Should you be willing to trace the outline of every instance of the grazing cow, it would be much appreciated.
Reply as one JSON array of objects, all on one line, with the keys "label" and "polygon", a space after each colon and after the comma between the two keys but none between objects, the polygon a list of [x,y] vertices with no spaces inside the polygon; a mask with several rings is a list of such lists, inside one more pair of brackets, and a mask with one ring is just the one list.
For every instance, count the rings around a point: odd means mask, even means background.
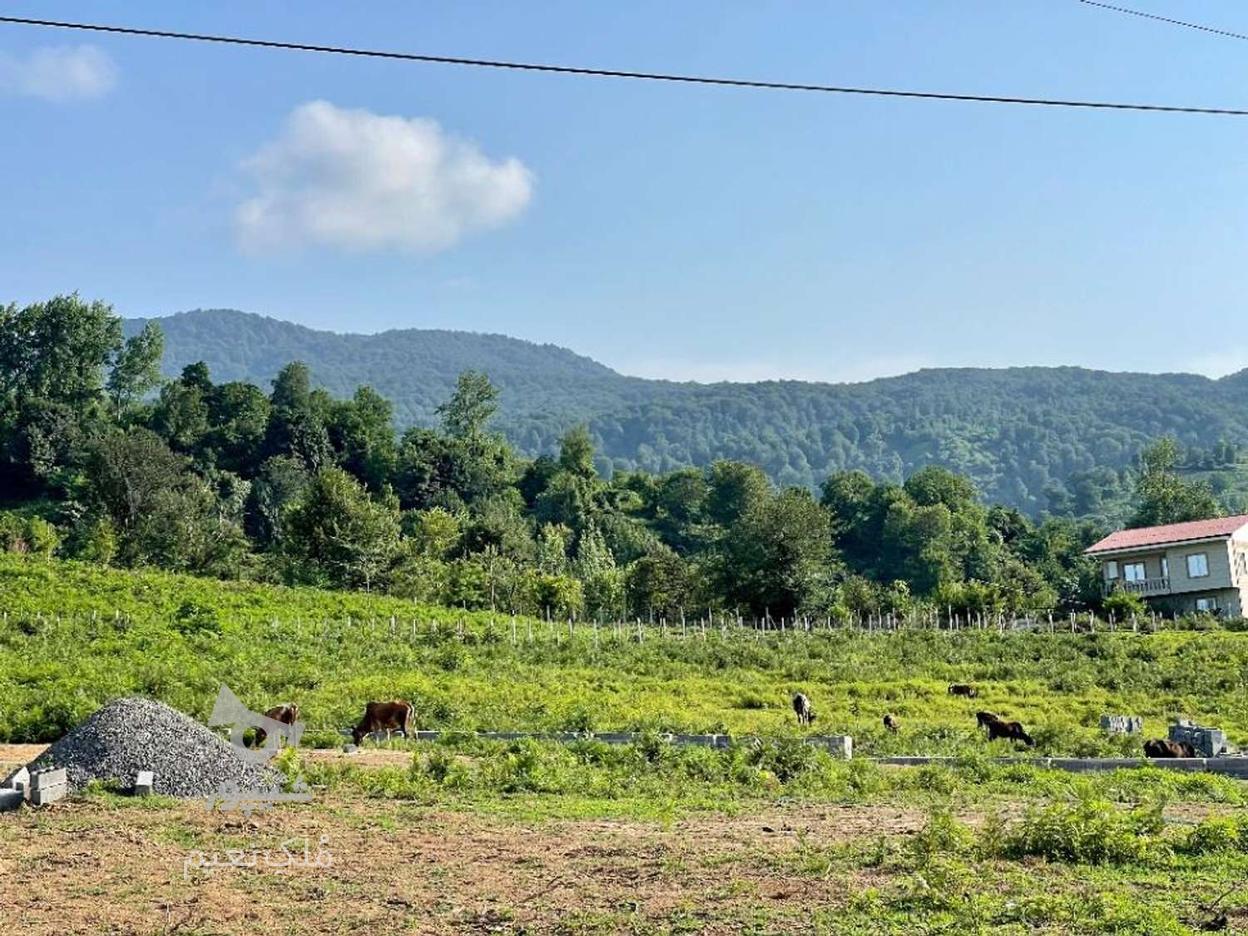
[{"label": "grazing cow", "polygon": [[1018,721],[1009,722],[998,719],[988,723],[988,740],[991,741],[1000,738],[1022,742],[1029,747],[1034,747],[1035,742]]},{"label": "grazing cow", "polygon": [[374,732],[395,730],[402,731],[406,737],[411,738],[414,709],[411,703],[403,700],[394,700],[387,702],[367,702],[361,722],[352,731],[354,744],[360,744],[364,737]]},{"label": "grazing cow", "polygon": [[965,684],[953,684],[948,687],[948,694],[968,698],[976,698],[978,694],[976,689],[973,686]]},{"label": "grazing cow", "polygon": [[[272,707],[264,713],[265,717],[289,726],[294,724],[298,721],[299,713],[298,705],[293,703],[287,703]],[[253,744],[257,747],[263,747],[267,738],[267,732],[261,728],[255,728]]]},{"label": "grazing cow", "polygon": [[792,701],[792,705],[798,721],[799,726],[808,726],[814,721],[816,717],[808,697],[802,693],[798,692],[793,695]]},{"label": "grazing cow", "polygon": [[1191,743],[1162,739],[1152,739],[1144,742],[1144,753],[1147,758],[1196,758],[1196,753]]},{"label": "grazing cow", "polygon": [[982,729],[987,727],[992,723],[1002,721],[995,713],[985,711],[976,712],[976,719],[978,727]]},{"label": "grazing cow", "polygon": [[899,730],[899,724],[896,718],[890,713],[888,713],[883,716],[883,726],[889,731],[896,734]]}]

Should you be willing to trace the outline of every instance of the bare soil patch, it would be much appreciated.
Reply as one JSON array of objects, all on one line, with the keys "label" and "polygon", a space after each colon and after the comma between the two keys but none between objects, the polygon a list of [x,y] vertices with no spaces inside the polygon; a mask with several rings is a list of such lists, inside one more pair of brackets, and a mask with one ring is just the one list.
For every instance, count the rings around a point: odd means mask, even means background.
[{"label": "bare soil patch", "polygon": [[[843,877],[794,876],[784,858],[793,849],[919,828],[925,819],[919,811],[886,807],[774,809],[746,817],[699,817],[670,824],[620,821],[549,821],[529,823],[381,801],[329,799],[308,806],[282,808],[248,818],[211,813],[195,803],[148,809],[79,802],[5,816],[0,823],[0,916],[24,933],[283,933],[612,932],[685,919],[702,932],[736,932],[740,921],[760,913],[790,921],[789,931],[802,931],[814,909],[840,904],[863,882]],[[307,841],[310,858],[323,846],[333,866],[266,868],[262,852],[280,856],[283,841],[298,860]],[[257,867],[195,868],[193,856],[231,849],[257,858]]]}]

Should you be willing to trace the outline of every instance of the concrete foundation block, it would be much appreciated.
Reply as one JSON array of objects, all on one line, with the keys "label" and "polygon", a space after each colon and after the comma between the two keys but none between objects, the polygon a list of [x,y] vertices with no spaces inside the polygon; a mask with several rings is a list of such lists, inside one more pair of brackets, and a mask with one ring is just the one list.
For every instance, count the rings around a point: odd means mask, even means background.
[{"label": "concrete foundation block", "polygon": [[154,773],[151,771],[139,771],[136,778],[133,789],[133,794],[137,796],[146,796],[152,794],[154,787]]},{"label": "concrete foundation block", "polygon": [[0,812],[4,812],[16,810],[21,807],[25,800],[25,796],[22,791],[10,788],[0,789]]},{"label": "concrete foundation block", "polygon": [[7,777],[2,785],[4,788],[22,791],[24,795],[29,790],[30,784],[30,774],[27,767],[23,766],[13,772]]},{"label": "concrete foundation block", "polygon": [[69,783],[66,768],[57,768],[35,771],[31,776],[31,787],[32,791],[64,785]]},{"label": "concrete foundation block", "polygon": [[833,755],[847,759],[852,759],[853,753],[853,740],[851,736],[813,736],[806,741],[821,748]]},{"label": "concrete foundation block", "polygon": [[1101,715],[1100,728],[1110,734],[1140,734],[1143,729],[1143,720],[1141,716],[1123,715]]},{"label": "concrete foundation block", "polygon": [[632,742],[635,736],[631,733],[621,732],[615,733],[597,733],[593,735],[593,740],[603,743],[610,744],[627,744]]},{"label": "concrete foundation block", "polygon": [[710,747],[715,748],[721,746],[719,740],[721,736],[716,734],[680,734],[672,736],[672,742],[677,745],[688,746]]},{"label": "concrete foundation block", "polygon": [[1200,726],[1185,720],[1181,720],[1169,727],[1168,738],[1172,741],[1190,743],[1197,755],[1202,758],[1217,757],[1228,753],[1228,743],[1224,732],[1219,729]]},{"label": "concrete foundation block", "polygon": [[43,806],[63,799],[68,793],[68,785],[61,785],[32,790],[30,797],[32,805],[39,806]]},{"label": "concrete foundation block", "polygon": [[55,769],[37,771],[31,774],[30,800],[33,805],[39,806],[46,805],[64,798],[69,792],[67,772],[64,767]]}]

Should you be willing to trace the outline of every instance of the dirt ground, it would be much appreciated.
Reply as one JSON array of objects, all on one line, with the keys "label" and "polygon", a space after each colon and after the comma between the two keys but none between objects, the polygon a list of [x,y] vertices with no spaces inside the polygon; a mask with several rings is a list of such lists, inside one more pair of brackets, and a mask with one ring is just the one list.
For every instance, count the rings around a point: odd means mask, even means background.
[{"label": "dirt ground", "polygon": [[[645,932],[658,921],[683,921],[701,933],[740,932],[743,922],[764,912],[771,922],[789,920],[801,932],[813,909],[840,904],[863,880],[790,874],[784,856],[813,841],[824,845],[858,836],[908,832],[923,825],[923,813],[895,808],[834,807],[775,810],[745,818],[702,817],[669,824],[620,821],[547,821],[531,824],[381,801],[339,800],[278,809],[249,818],[208,812],[198,803],[155,808],[75,802],[4,816],[0,822],[0,919],[24,934],[105,933],[502,933]],[[221,852],[223,867],[199,867],[197,855],[209,858]],[[226,850],[234,848],[243,866],[230,866]]]},{"label": "dirt ground", "polygon": [[[868,863],[825,862],[829,849],[854,841],[866,849],[883,838],[903,840],[929,822],[926,810],[896,805],[770,804],[746,815],[697,815],[678,820],[517,819],[513,814],[445,808],[351,793],[322,793],[312,803],[284,806],[250,816],[208,811],[202,803],[96,797],[0,815],[0,922],[5,930],[36,936],[71,933],[96,934],[371,934],[834,933],[835,912],[867,888],[889,886],[888,873]],[[408,762],[410,753],[368,749],[359,753],[307,752],[314,759],[347,760],[364,766]],[[42,746],[0,746],[0,774],[37,756]],[[1214,810],[1207,804],[1173,804],[1165,811],[1170,822],[1193,823]],[[987,814],[973,811],[957,818],[976,826]],[[1247,919],[1236,919],[1229,931],[1248,931]]]}]

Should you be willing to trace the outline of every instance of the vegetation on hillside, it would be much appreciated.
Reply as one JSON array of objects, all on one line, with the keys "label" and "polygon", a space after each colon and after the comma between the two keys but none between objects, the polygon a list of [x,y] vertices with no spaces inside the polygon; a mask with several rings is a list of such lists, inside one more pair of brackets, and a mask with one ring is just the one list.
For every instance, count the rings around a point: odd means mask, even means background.
[{"label": "vegetation on hillside", "polygon": [[[582,425],[563,434],[557,455],[526,459],[491,428],[500,393],[484,374],[466,370],[436,412],[437,428],[412,427],[396,438],[391,403],[367,385],[342,400],[314,387],[307,366],[296,361],[281,368],[269,392],[245,382],[217,382],[204,363],[188,364],[176,380],[160,381],[162,333],[151,323],[126,341],[110,307],[69,297],[0,310],[0,483],[13,509],[0,515],[0,545],[12,551],[132,567],[156,567],[202,575],[377,592],[430,604],[567,619],[675,621],[718,615],[764,620],[924,619],[932,614],[989,615],[1081,610],[1100,601],[1098,574],[1081,552],[1104,531],[1093,522],[1054,518],[1037,523],[1011,507],[985,507],[972,481],[935,465],[920,469],[900,483],[876,480],[860,470],[836,472],[823,479],[818,497],[800,486],[777,487],[758,466],[728,459],[658,475],[638,472],[599,473],[592,436]],[[1176,443],[1164,440],[1146,452],[1134,491],[1138,523],[1211,516],[1219,506],[1205,485],[1182,479]]]},{"label": "vegetation on hillside", "polygon": [[[451,730],[665,731],[794,734],[790,693],[801,690],[815,700],[815,733],[850,733],[862,754],[1011,754],[1005,741],[987,744],[973,715],[982,708],[1025,722],[1041,754],[1138,753],[1139,738],[1113,739],[1099,731],[1099,717],[1106,712],[1140,714],[1150,735],[1164,735],[1168,720],[1180,715],[1226,726],[1233,743],[1248,744],[1248,633],[1221,630],[1099,633],[905,630],[869,633],[850,627],[779,632],[732,626],[628,628],[439,609],[383,597],[200,579],[167,573],[126,571],[31,557],[0,557],[0,741],[51,740],[112,698],[135,694],[156,698],[203,719],[223,682],[255,709],[295,700],[313,729],[309,741],[334,744],[368,699],[408,698],[416,705],[418,727]],[[973,701],[948,694],[948,685],[974,683],[980,694]],[[885,712],[895,714],[902,728],[894,735],[881,724]]]},{"label": "vegetation on hillside", "polygon": [[[306,361],[317,384],[343,397],[365,382],[393,401],[400,426],[437,424],[436,407],[452,393],[460,371],[485,370],[502,391],[498,429],[525,455],[554,452],[565,431],[582,422],[590,428],[600,470],[665,472],[727,458],[759,465],[776,484],[815,487],[829,474],[857,468],[894,483],[931,464],[968,476],[987,497],[1035,516],[1044,510],[1065,515],[1097,515],[1112,523],[1125,517],[1124,496],[1138,452],[1157,437],[1172,435],[1184,449],[1184,466],[1209,472],[1227,510],[1248,509],[1248,475],[1236,452],[1248,439],[1248,374],[1215,381],[1192,375],[1115,374],[1072,368],[944,369],[850,385],[815,384],[790,381],[705,386],[628,378],[566,350],[490,335],[412,329],[368,336],[339,335],[238,312],[218,310],[188,313],[157,320],[166,335],[165,373],[176,377],[186,365],[205,360],[221,380],[267,384],[290,359]],[[149,322],[133,319],[126,327],[134,334]]]}]

